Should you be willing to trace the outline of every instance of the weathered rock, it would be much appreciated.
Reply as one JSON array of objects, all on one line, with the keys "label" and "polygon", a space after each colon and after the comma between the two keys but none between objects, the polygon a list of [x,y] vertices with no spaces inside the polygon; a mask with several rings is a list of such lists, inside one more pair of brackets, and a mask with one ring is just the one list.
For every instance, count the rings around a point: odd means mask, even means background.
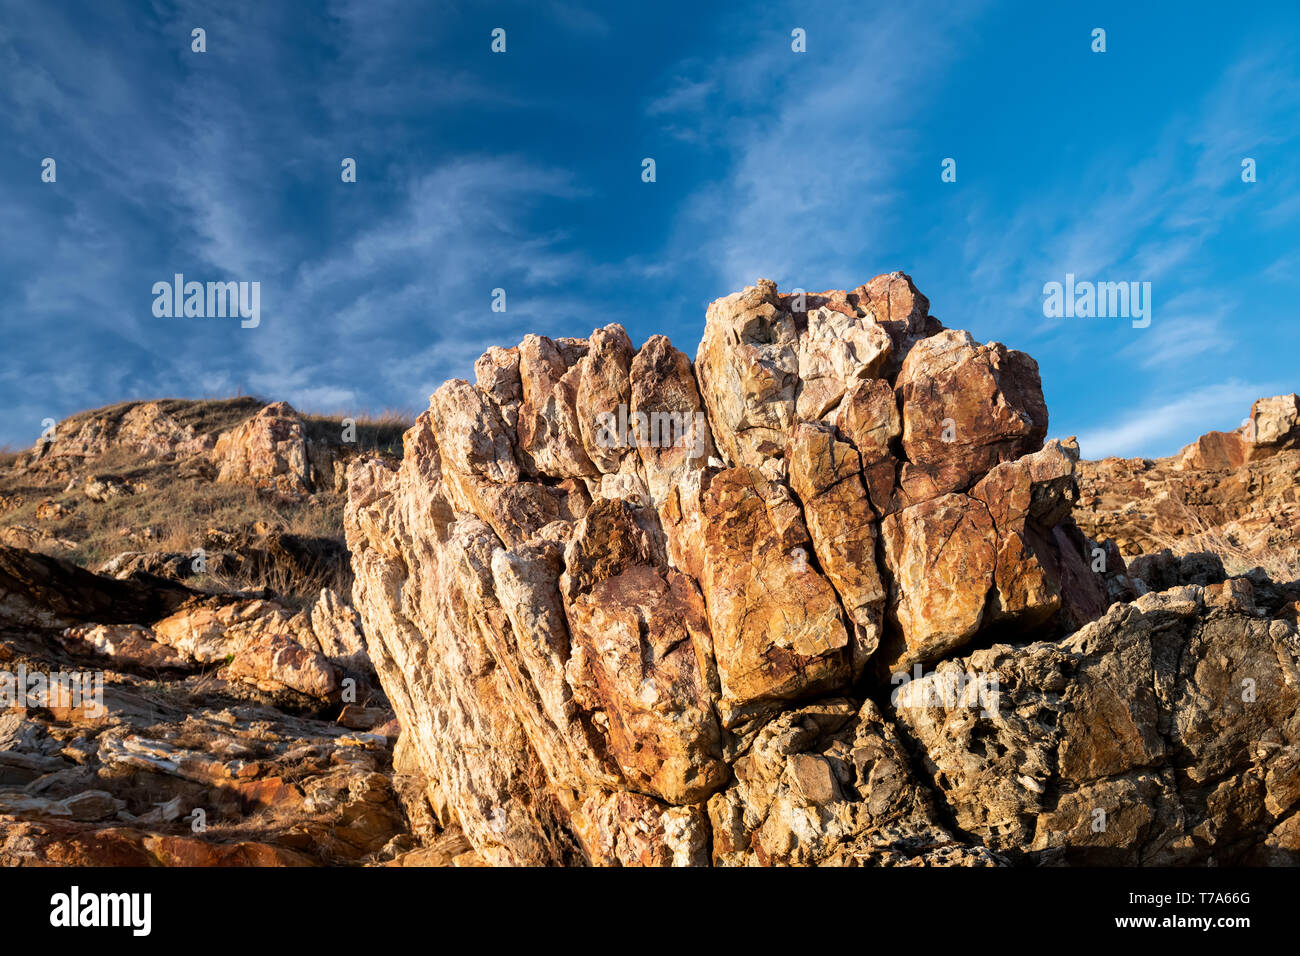
[{"label": "weathered rock", "polygon": [[178,580],[191,576],[194,572],[191,555],[183,552],[147,552],[125,551],[118,553],[95,569],[97,574],[107,575],[120,579],[125,579],[142,574]]},{"label": "weathered rock", "polygon": [[578,409],[578,390],[583,370],[579,360],[586,355],[587,343],[564,339],[557,342],[542,336],[528,335],[519,347],[521,381],[523,398],[519,413],[518,444],[527,472],[555,478],[576,478],[595,475],[599,472],[585,451]]},{"label": "weathered rock", "polygon": [[631,400],[630,367],[636,351],[622,326],[611,325],[594,331],[588,341],[588,350],[579,362],[579,378],[576,397],[577,416],[583,448],[590,461],[603,473],[617,473],[623,457],[633,451],[630,445],[618,441],[599,425],[603,416],[618,415],[621,408],[627,410]]},{"label": "weathered rock", "polygon": [[56,425],[52,440],[40,440],[29,456],[19,462],[19,467],[28,467],[37,462],[48,465],[59,459],[85,460],[99,458],[115,448],[148,459],[171,459],[206,454],[214,445],[214,436],[197,432],[193,424],[183,424],[163,406],[175,409],[184,402],[127,402],[93,413],[75,416]]},{"label": "weathered rock", "polygon": [[517,426],[519,409],[523,396],[519,369],[520,363],[518,348],[506,349],[494,346],[475,362],[476,385],[494,402],[503,421],[510,429]]},{"label": "weathered rock", "polygon": [[[569,828],[560,795],[550,791],[546,770],[514,705],[520,696],[510,680],[524,669],[497,667],[487,639],[500,646],[514,627],[495,595],[491,556],[501,543],[488,525],[468,515],[458,520],[443,496],[442,482],[427,480],[439,473],[434,442],[408,435],[408,452],[397,472],[376,461],[359,460],[349,470],[348,536],[356,573],[354,599],[366,629],[371,656],[403,728],[417,744],[413,751],[425,776],[438,784],[452,813],[483,860],[493,864],[550,864],[581,861],[583,852]],[[525,712],[536,715],[538,705],[532,701]],[[403,555],[397,534],[408,543]],[[411,454],[413,441],[424,454]]]},{"label": "weathered rock", "polygon": [[901,416],[892,386],[885,379],[870,379],[857,383],[850,389],[839,407],[835,422],[839,431],[857,450],[861,458],[863,479],[872,508],[879,515],[885,514],[890,508],[894,492],[898,462],[894,453],[894,443],[902,434]]},{"label": "weathered rock", "polygon": [[262,617],[272,615],[281,620],[287,619],[288,611],[270,601],[255,599],[229,602],[213,601],[191,604],[156,622],[152,629],[154,638],[198,663],[211,663],[221,661],[234,653],[237,645],[235,635],[228,633],[235,627],[261,621]]},{"label": "weathered rock", "polygon": [[[942,325],[928,313],[930,301],[917,290],[909,275],[900,271],[879,276],[851,291],[833,291],[804,295],[805,309],[825,308],[839,312],[851,318],[864,318],[882,328],[890,337],[891,349],[881,374],[891,379],[895,377],[904,358],[917,341],[942,331]],[[781,297],[789,309],[794,307],[794,295],[785,294]]]},{"label": "weathered rock", "polygon": [[708,863],[708,825],[703,813],[698,807],[670,807],[640,793],[620,791],[608,794],[592,794],[574,814],[575,827],[592,864],[606,866],[700,866]]},{"label": "weathered rock", "polygon": [[134,624],[80,626],[66,629],[62,634],[64,645],[75,651],[93,652],[113,658],[121,666],[142,668],[188,668],[191,664],[190,659],[154,639],[151,628]]},{"label": "weathered rock", "polygon": [[0,623],[12,626],[35,626],[61,629],[83,623],[128,623],[157,620],[194,596],[194,592],[181,585],[154,580],[150,582],[122,581],[94,574],[63,560],[14,548],[0,546]]},{"label": "weathered rock", "polygon": [[[161,480],[210,481],[215,466],[160,464],[211,450],[227,477],[291,497],[347,487],[354,612],[335,589],[310,588],[299,612],[261,592],[205,596],[159,578],[183,575],[192,554],[148,551],[170,534],[152,519],[123,533],[138,548],[104,565],[120,582],[35,555],[0,550],[0,660],[4,667],[104,671],[102,711],[77,710],[48,695],[0,718],[0,863],[225,864],[340,862],[404,865],[999,865],[1007,863],[1295,863],[1300,849],[1296,686],[1300,686],[1300,574],[1286,572],[1296,528],[1297,399],[1262,399],[1241,431],[1208,437],[1168,462],[1081,463],[1072,441],[1049,442],[1036,366],[1022,354],[943,330],[907,276],[895,272],[850,291],[783,296],[767,281],[711,305],[695,367],[661,335],[637,349],[618,325],[581,340],[529,337],[516,349],[491,349],[475,366],[477,384],[447,382],[403,439],[403,457],[360,457],[345,471],[324,419],[301,420],[286,406],[220,408],[214,419],[181,402],[135,403],[74,419],[17,464],[0,509],[32,507],[44,528],[5,524],[0,533],[46,549],[85,515],[140,504]],[[347,555],[270,524],[195,534],[210,571],[228,557],[243,578],[309,580]],[[1126,545],[1172,539],[1126,566],[1108,528]],[[74,518],[38,501],[56,489],[80,502]],[[1282,570],[1232,576],[1256,556]],[[200,836],[188,824],[199,809],[210,825]]]},{"label": "weathered rock", "polygon": [[89,478],[82,487],[83,492],[91,501],[105,502],[117,497],[128,495],[134,493],[132,485],[121,477],[113,475],[94,475]]},{"label": "weathered rock", "polygon": [[75,628],[60,636],[34,624],[22,630],[0,632],[0,660],[7,671],[23,665],[31,673],[100,671],[103,675],[96,714],[62,707],[0,713],[0,863],[7,865],[298,865],[356,863],[374,858],[406,827],[387,776],[388,739],[375,734],[357,734],[326,721],[294,716],[276,708],[276,697],[224,681],[218,674],[195,678],[138,624]]},{"label": "weathered rock", "polygon": [[773,281],[760,279],[757,285],[712,303],[709,307],[704,336],[697,353],[696,366],[715,441],[722,456],[729,464],[755,466],[783,450],[786,435],[795,423],[795,403],[799,381],[798,338],[794,316],[783,308]]},{"label": "weathered rock", "polygon": [[266,406],[252,418],[217,439],[212,457],[219,470],[216,480],[224,482],[245,482],[289,495],[306,494],[314,490],[304,427],[296,412],[286,402],[277,402]]},{"label": "weathered rock", "polygon": [[354,609],[345,603],[339,595],[329,588],[322,588],[318,602],[311,608],[311,628],[316,644],[323,655],[330,660],[341,665],[364,673],[372,670],[366,648],[359,615]]},{"label": "weathered rock", "polygon": [[796,399],[796,410],[800,419],[811,421],[820,419],[838,406],[847,389],[861,381],[868,381],[879,378],[891,354],[892,344],[890,336],[881,325],[870,319],[861,319],[824,307],[808,311],[806,318],[806,327],[799,337],[798,352],[798,371],[800,382]]},{"label": "weathered rock", "polygon": [[574,684],[581,682],[608,721],[608,745],[629,786],[673,804],[696,803],[723,784],[730,773],[723,762],[721,736],[712,705],[717,681],[704,603],[693,582],[674,571],[666,579],[650,566],[638,565],[603,580],[571,603],[569,613],[574,642],[579,646],[570,661],[583,661],[590,676],[575,674]]},{"label": "weathered rock", "polygon": [[1300,447],[1300,396],[1293,394],[1258,399],[1253,405],[1247,424],[1243,430],[1246,460],[1252,460],[1267,457],[1286,448]]},{"label": "weathered rock", "polygon": [[321,654],[307,648],[286,634],[265,630],[239,635],[238,644],[226,673],[229,678],[247,680],[263,690],[290,689],[316,698],[330,698],[339,687],[339,675],[337,669],[331,666]]},{"label": "weathered rock", "polygon": [[896,374],[913,346],[918,342],[943,330],[942,326],[929,312],[929,300],[917,290],[908,274],[895,272],[876,277],[856,290],[858,308],[867,316],[875,320],[890,336],[892,343],[890,362],[884,371],[892,378]]},{"label": "weathered rock", "polygon": [[990,866],[998,864],[998,858],[984,849],[965,846],[938,824],[929,792],[913,777],[907,752],[892,727],[869,700],[859,707],[851,700],[834,698],[784,713],[765,726],[747,752],[735,762],[736,785],[711,797],[707,805],[713,831],[713,862],[717,865],[902,865],[913,863]]},{"label": "weathered rock", "polygon": [[731,727],[784,702],[831,692],[847,686],[866,651],[845,628],[835,590],[808,562],[809,538],[795,504],[781,486],[765,478],[757,469],[737,467],[715,475],[705,495],[705,558],[701,586],[707,603],[721,691],[718,707],[725,726]]},{"label": "weathered rock", "polygon": [[890,592],[890,616],[897,622],[898,634],[888,645],[880,663],[891,672],[910,669],[913,664],[933,661],[969,641],[985,622],[989,589],[994,585],[997,566],[997,533],[986,505],[962,494],[947,494],[888,516],[882,526],[886,564],[894,582]]},{"label": "weathered rock", "polygon": [[906,467],[900,481],[904,504],[911,504],[954,491],[963,491],[994,466],[1040,449],[1047,430],[1047,414],[1036,363],[1029,356],[994,343],[980,346],[965,332],[949,330],[919,341],[907,354],[895,384],[900,397],[903,426],[901,444],[914,475]]},{"label": "weathered rock", "polygon": [[55,520],[60,520],[67,517],[72,513],[72,509],[62,503],[51,498],[46,498],[37,505],[35,516],[38,521]]},{"label": "weathered rock", "polygon": [[[935,787],[960,828],[1001,853],[1039,861],[1115,864],[1230,864],[1248,861],[1300,801],[1296,756],[1300,751],[1300,637],[1291,622],[1259,616],[1246,591],[1218,592],[1189,585],[1112,608],[1104,617],[1061,641],[1017,648],[1000,645],[939,666],[938,671],[906,686],[910,700],[899,702],[897,719],[919,746]],[[924,691],[956,672],[984,682],[991,692],[978,702]]]},{"label": "weathered rock", "polygon": [[[478,859],[490,864],[824,863],[991,864],[1001,859],[946,829],[886,718],[861,701],[899,668],[936,661],[992,628],[1025,635],[1079,625],[1128,595],[1117,571],[1092,570],[1092,544],[1070,521],[1078,449],[1058,442],[1041,450],[1047,422],[1036,367],[1027,356],[943,330],[907,277],[895,273],[850,292],[806,296],[806,310],[767,281],[711,304],[695,367],[660,335],[636,351],[619,326],[597,330],[588,341],[527,337],[517,350],[493,349],[476,364],[477,383],[447,382],[405,437],[402,465],[362,459],[349,469],[346,526],[355,575],[354,600],[377,673],[404,729],[407,805],[439,825],[459,827]],[[951,417],[962,440],[948,443],[927,419]]]},{"label": "weathered rock", "polygon": [[34,551],[60,557],[74,553],[78,547],[77,542],[70,539],[53,534],[45,528],[21,524],[12,524],[0,528],[0,545],[21,550]]},{"label": "weathered rock", "polygon": [[803,424],[798,427],[787,451],[791,486],[803,503],[804,517],[818,562],[837,592],[847,614],[859,630],[855,646],[855,673],[859,673],[866,659],[878,647],[886,594],[876,563],[877,523],[861,479],[860,458],[853,446],[835,440],[829,429]]},{"label": "weathered rock", "polygon": [[[1024,628],[1039,625],[1061,609],[1060,575],[1048,573],[1064,549],[1056,548],[1050,536],[1055,527],[1068,519],[1077,490],[1074,474],[1078,447],[1054,441],[1042,450],[996,467],[977,483],[969,494],[987,507],[997,536],[997,553],[991,611],[994,621],[1010,621]],[[1037,558],[1040,553],[1049,557],[1048,568]],[[1096,578],[1098,590],[1104,595],[1103,584]]]},{"label": "weathered rock", "polygon": [[[637,448],[647,489],[655,505],[662,509],[671,496],[696,473],[704,469],[715,450],[703,403],[687,356],[673,347],[666,337],[658,335],[651,337],[637,353],[630,367],[631,414],[646,416],[648,426],[661,440],[638,442]],[[676,430],[668,426],[652,427],[665,419],[666,415],[678,424]],[[670,444],[664,437],[672,437]]]}]

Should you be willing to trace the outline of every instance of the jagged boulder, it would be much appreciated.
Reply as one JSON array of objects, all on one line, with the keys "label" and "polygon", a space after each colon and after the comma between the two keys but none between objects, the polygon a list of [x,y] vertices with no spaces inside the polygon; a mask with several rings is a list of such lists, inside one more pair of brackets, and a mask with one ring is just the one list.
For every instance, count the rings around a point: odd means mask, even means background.
[{"label": "jagged boulder", "polygon": [[1047,434],[1048,417],[1036,363],[1027,355],[994,343],[979,346],[965,331],[946,330],[917,342],[903,362],[895,386],[900,399],[903,431],[900,444],[906,459],[899,473],[899,508],[965,489],[995,466],[1037,450]]},{"label": "jagged boulder", "polygon": [[287,402],[277,402],[266,406],[250,419],[219,437],[212,452],[213,460],[218,469],[217,480],[223,482],[247,482],[288,495],[298,495],[310,493],[314,489],[305,428],[292,407]]},{"label": "jagged boulder", "polygon": [[[495,864],[765,862],[999,862],[941,827],[885,715],[862,702],[896,670],[940,659],[993,627],[1008,633],[1071,627],[1100,615],[1123,590],[1092,564],[1094,547],[1070,521],[1078,451],[1069,442],[1042,446],[1048,423],[1036,366],[1026,355],[943,329],[906,275],[881,276],[852,292],[784,296],[768,280],[711,304],[695,365],[658,335],[636,350],[621,327],[608,325],[586,340],[527,337],[517,349],[491,349],[476,365],[477,383],[446,382],[406,436],[402,463],[360,459],[349,469],[346,526],[355,579],[353,599],[381,682],[407,734],[407,761],[484,862]],[[821,728],[797,744],[787,738],[801,722]]]}]

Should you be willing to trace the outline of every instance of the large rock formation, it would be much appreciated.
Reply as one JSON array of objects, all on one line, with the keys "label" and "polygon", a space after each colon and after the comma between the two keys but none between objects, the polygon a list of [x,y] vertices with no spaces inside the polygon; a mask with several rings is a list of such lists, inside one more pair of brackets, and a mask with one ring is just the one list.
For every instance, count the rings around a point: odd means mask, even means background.
[{"label": "large rock formation", "polygon": [[[477,382],[444,383],[406,437],[402,462],[358,459],[349,470],[346,527],[356,581],[354,594],[376,669],[402,724],[408,760],[441,823],[459,825],[483,860],[496,864],[1008,862],[1013,846],[967,826],[960,803],[984,800],[979,789],[956,791],[932,771],[942,749],[887,701],[889,686],[971,645],[1061,638],[1133,596],[1118,551],[1086,537],[1072,521],[1080,453],[1072,441],[1045,443],[1047,415],[1035,362],[1024,354],[941,327],[907,276],[895,272],[849,292],[783,296],[769,280],[712,303],[694,364],[659,335],[636,350],[618,325],[598,330],[587,340],[527,337],[517,349],[492,348],[476,365]],[[1034,649],[1005,646],[1038,694],[1061,696],[1065,677],[1033,664]],[[1109,668],[1144,638],[1120,628],[1098,653]],[[1170,853],[1216,854],[1218,836],[1199,844],[1169,840]],[[1039,789],[1032,813],[1051,813],[1059,784]],[[1197,826],[1187,810],[1171,827],[1185,837]],[[1264,628],[1289,648],[1285,621]],[[1057,726],[1051,746],[1075,747]],[[1250,833],[1262,835],[1267,819],[1254,815]],[[1200,671],[1179,677],[1191,694]],[[1047,643],[1057,657],[1077,652]]]}]

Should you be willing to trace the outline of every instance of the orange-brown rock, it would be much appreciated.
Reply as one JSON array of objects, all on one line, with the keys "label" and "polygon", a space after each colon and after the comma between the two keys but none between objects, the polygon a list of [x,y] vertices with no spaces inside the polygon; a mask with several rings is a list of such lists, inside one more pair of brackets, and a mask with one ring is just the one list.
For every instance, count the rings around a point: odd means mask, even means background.
[{"label": "orange-brown rock", "polygon": [[756,286],[711,303],[695,364],[715,441],[724,460],[730,464],[756,466],[784,449],[786,435],[796,422],[795,405],[799,383],[798,335],[794,316],[784,308],[773,282],[761,279]]},{"label": "orange-brown rock", "polygon": [[623,328],[617,324],[593,331],[588,343],[588,351],[579,362],[579,378],[576,397],[577,416],[583,449],[590,460],[601,473],[617,473],[622,458],[635,450],[630,444],[612,442],[602,433],[599,423],[603,414],[616,414],[621,407],[626,408],[631,401],[630,366],[636,351]]},{"label": "orange-brown rock", "polygon": [[787,450],[791,486],[802,502],[805,521],[817,560],[839,596],[848,615],[858,631],[854,653],[856,674],[879,644],[886,593],[876,562],[877,522],[862,481],[860,456],[853,446],[835,439],[830,429],[804,423],[798,427]]},{"label": "orange-brown rock", "polygon": [[1036,363],[1027,355],[997,344],[977,345],[966,331],[947,330],[917,342],[904,360],[895,385],[900,398],[903,429],[901,445],[910,466],[900,478],[904,504],[911,504],[954,491],[963,491],[994,466],[1037,450],[1046,436],[1048,420]]},{"label": "orange-brown rock", "polygon": [[885,716],[864,708],[863,699],[897,668],[938,660],[991,627],[1052,628],[1098,616],[1122,591],[1088,564],[1090,544],[1069,520],[1075,478],[1073,449],[1056,443],[1041,451],[1047,423],[1036,366],[1026,355],[943,330],[907,276],[891,273],[851,291],[785,297],[767,280],[711,304],[694,365],[660,335],[636,349],[620,326],[606,326],[585,340],[528,337],[515,349],[493,348],[476,365],[477,383],[447,382],[406,435],[401,466],[363,458],[349,468],[346,524],[356,582],[353,595],[374,666],[403,728],[407,804],[461,831],[479,859],[489,864],[888,863],[997,863],[998,859],[957,839],[936,821]]},{"label": "orange-brown rock", "polygon": [[783,702],[847,687],[865,655],[845,625],[834,587],[808,562],[811,543],[796,506],[782,486],[769,480],[756,469],[739,467],[715,475],[704,497],[705,559],[701,585],[707,603],[721,690],[719,709],[724,725],[731,727]]},{"label": "orange-brown rock", "polygon": [[712,705],[717,679],[703,600],[691,579],[672,571],[665,577],[652,567],[638,565],[601,581],[570,604],[569,618],[577,653],[587,663],[594,697],[602,702],[608,723],[608,745],[629,786],[640,792],[648,792],[671,804],[690,804],[702,799],[725,782],[729,772],[722,760],[721,736]]},{"label": "orange-brown rock", "polygon": [[850,389],[840,407],[835,423],[839,431],[857,450],[861,456],[863,479],[871,506],[879,516],[888,512],[893,498],[899,463],[894,453],[894,443],[902,434],[902,420],[893,387],[886,379],[868,379],[858,383]]},{"label": "orange-brown rock", "polygon": [[518,445],[527,471],[556,478],[575,478],[594,475],[599,472],[586,453],[578,409],[578,391],[584,367],[581,361],[587,353],[587,342],[568,339],[553,341],[543,336],[528,335],[519,347],[522,394],[518,428]]},{"label": "orange-brown rock", "polygon": [[679,424],[681,437],[671,444],[642,441],[637,447],[648,492],[656,506],[662,508],[666,501],[689,477],[688,473],[701,471],[715,452],[712,437],[688,356],[673,347],[664,335],[651,336],[636,354],[631,366],[631,410],[634,415],[643,413],[651,423],[655,416],[674,415]]},{"label": "orange-brown rock", "polygon": [[1077,491],[1075,472],[1078,447],[1054,441],[1042,450],[995,467],[971,489],[970,496],[984,504],[994,524],[997,541],[997,555],[990,611],[994,620],[1008,620],[1022,627],[1039,625],[1061,607],[1060,581],[1038,558],[1039,553],[1052,558],[1058,549],[1050,536],[1055,527],[1068,519]]},{"label": "orange-brown rock", "polygon": [[1082,462],[1079,471],[1080,498],[1073,515],[1088,537],[1112,539],[1127,559],[1168,550],[1183,557],[1204,553],[1218,557],[1226,574],[1243,574],[1258,565],[1280,582],[1300,577],[1300,494],[1295,477],[1300,471],[1300,435],[1295,424],[1297,397],[1293,395],[1257,400],[1245,425],[1234,433],[1211,432],[1172,457],[1161,459],[1108,459]]},{"label": "orange-brown rock", "polygon": [[882,527],[886,563],[894,583],[890,592],[890,614],[898,629],[881,662],[890,672],[910,669],[914,663],[932,661],[969,641],[985,622],[988,592],[994,584],[997,565],[997,533],[987,507],[979,500],[955,493],[932,499],[887,516]]},{"label": "orange-brown rock", "polygon": [[295,411],[286,402],[276,402],[263,408],[256,416],[218,438],[212,453],[218,469],[217,481],[248,482],[289,495],[310,493],[314,488],[305,430]]}]

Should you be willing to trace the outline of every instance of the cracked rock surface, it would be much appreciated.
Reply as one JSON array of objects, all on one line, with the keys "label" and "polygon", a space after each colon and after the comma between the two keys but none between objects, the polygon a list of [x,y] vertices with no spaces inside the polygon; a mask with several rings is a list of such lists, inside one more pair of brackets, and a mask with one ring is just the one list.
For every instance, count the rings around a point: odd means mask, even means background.
[{"label": "cracked rock surface", "polygon": [[[577,340],[529,336],[515,349],[492,348],[475,366],[477,380],[444,383],[405,437],[401,463],[360,457],[348,470],[347,538],[355,577],[353,596],[377,675],[403,729],[401,752],[440,826],[457,827],[482,861],[498,865],[1002,865],[1028,863],[1295,862],[1297,634],[1286,588],[1259,576],[1172,590],[1141,599],[1115,544],[1089,538],[1073,519],[1082,465],[1073,440],[1051,441],[1037,366],[1028,355],[942,327],[908,276],[893,272],[851,290],[785,296],[768,280],[712,303],[694,360],[657,335],[637,349],[616,324]],[[1257,432],[1276,444],[1291,440],[1286,407],[1266,408]],[[610,420],[631,423],[611,442]]]}]

